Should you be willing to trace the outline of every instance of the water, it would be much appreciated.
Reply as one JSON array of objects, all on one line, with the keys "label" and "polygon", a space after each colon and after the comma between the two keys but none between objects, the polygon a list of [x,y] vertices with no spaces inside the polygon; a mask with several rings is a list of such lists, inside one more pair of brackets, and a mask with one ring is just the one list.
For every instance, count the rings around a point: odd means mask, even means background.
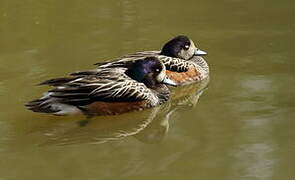
[{"label": "water", "polygon": [[[286,0],[280,1],[269,0],[251,1],[242,0],[200,1],[140,1],[130,0],[114,1],[38,1],[34,0],[18,1],[10,1],[0,0],[0,108],[0,179],[167,179],[197,179],[210,180],[215,179],[244,180],[253,179],[270,180],[293,179],[295,175],[293,168],[295,159],[295,139],[294,58],[294,2]],[[175,91],[175,96],[179,98],[159,107],[142,112],[137,112],[115,117],[98,117],[87,123],[83,117],[58,117],[34,113],[26,110],[22,104],[38,96],[48,88],[35,86],[38,82],[74,71],[93,68],[94,63],[129,53],[144,50],[157,50],[167,40],[178,34],[185,34],[192,38],[200,48],[210,53],[207,59],[211,69],[211,76],[208,88],[197,93],[185,93],[180,91],[195,92],[199,87],[190,87]]]}]

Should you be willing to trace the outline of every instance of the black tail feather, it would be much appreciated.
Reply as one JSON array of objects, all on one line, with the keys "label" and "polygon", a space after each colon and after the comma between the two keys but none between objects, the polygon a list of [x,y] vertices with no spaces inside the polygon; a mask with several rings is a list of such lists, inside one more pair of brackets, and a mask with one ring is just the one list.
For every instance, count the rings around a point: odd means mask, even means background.
[{"label": "black tail feather", "polygon": [[34,112],[49,113],[55,113],[60,111],[60,110],[52,108],[52,106],[48,103],[45,101],[49,99],[47,98],[40,98],[42,99],[37,99],[29,102],[24,105],[28,108],[26,109],[28,109]]},{"label": "black tail feather", "polygon": [[62,77],[64,78],[60,78],[50,79],[40,83],[39,85],[44,85],[57,86],[67,83],[76,79],[80,77]]}]

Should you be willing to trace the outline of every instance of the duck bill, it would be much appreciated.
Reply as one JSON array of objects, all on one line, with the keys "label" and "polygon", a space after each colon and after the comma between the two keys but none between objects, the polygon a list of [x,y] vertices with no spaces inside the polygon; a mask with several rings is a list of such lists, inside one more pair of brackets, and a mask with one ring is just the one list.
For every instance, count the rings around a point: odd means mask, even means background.
[{"label": "duck bill", "polygon": [[177,84],[172,80],[167,77],[166,76],[162,82],[164,84],[172,86],[177,86]]},{"label": "duck bill", "polygon": [[207,52],[203,51],[199,49],[196,49],[194,53],[195,56],[203,56],[207,55]]}]

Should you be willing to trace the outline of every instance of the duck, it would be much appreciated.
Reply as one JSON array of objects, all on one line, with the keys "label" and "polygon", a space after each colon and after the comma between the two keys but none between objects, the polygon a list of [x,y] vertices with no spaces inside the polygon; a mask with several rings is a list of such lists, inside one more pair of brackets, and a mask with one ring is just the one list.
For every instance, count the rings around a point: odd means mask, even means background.
[{"label": "duck", "polygon": [[207,61],[202,57],[208,53],[198,48],[197,48],[193,41],[185,35],[179,35],[165,43],[160,51],[143,51],[130,54],[122,56],[121,57],[103,62],[96,63],[97,68],[114,68],[123,64],[129,61],[133,61],[135,59],[142,58],[150,56],[157,57],[165,66],[167,70],[166,73],[169,79],[170,79],[178,86],[187,85],[192,83],[199,82],[209,77],[209,67]]},{"label": "duck", "polygon": [[166,85],[177,86],[174,82],[167,77],[165,65],[156,57],[145,57],[145,58],[133,60],[123,64],[122,66],[115,68],[96,69],[85,71],[80,71],[72,73],[65,77],[50,79],[39,84],[52,86],[53,88],[45,93],[41,98],[28,102],[25,106],[31,111],[56,115],[66,115],[83,114],[90,117],[98,115],[114,115],[153,107],[162,104],[168,100],[170,95],[170,91]]}]

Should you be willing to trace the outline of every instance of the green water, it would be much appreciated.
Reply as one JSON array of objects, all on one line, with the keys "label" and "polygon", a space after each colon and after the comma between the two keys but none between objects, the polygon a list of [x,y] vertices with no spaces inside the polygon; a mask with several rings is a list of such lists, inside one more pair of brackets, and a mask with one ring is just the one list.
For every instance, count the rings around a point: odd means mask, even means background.
[{"label": "green water", "polygon": [[[132,0],[87,1],[77,0],[65,1],[9,0],[0,0],[0,175],[0,179],[124,179],[128,180],[141,179],[162,179],[176,180],[183,179],[218,180],[288,180],[294,179],[295,153],[295,114],[294,77],[295,5],[294,1],[259,0],[255,1],[237,0],[140,1]],[[164,42],[179,34],[185,34],[195,41],[198,46],[209,53],[207,59],[211,69],[211,76],[208,88],[202,91],[199,85],[174,90],[175,99],[162,106],[142,112],[136,112],[114,117],[96,117],[88,123],[81,123],[82,117],[58,117],[30,112],[22,104],[39,96],[48,88],[34,86],[39,82],[75,71],[93,68],[94,63],[137,51],[159,49]]]}]

